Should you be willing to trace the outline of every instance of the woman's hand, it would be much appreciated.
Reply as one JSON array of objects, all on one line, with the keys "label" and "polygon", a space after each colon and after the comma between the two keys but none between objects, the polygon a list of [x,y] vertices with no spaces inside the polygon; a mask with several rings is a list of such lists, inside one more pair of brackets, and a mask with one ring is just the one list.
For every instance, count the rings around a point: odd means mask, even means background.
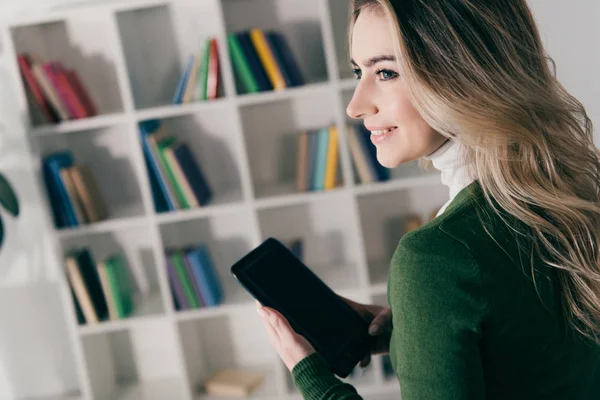
[{"label": "woman's hand", "polygon": [[372,342],[371,349],[371,353],[364,358],[359,364],[361,368],[368,366],[371,360],[371,355],[381,354],[385,354],[389,353],[389,345],[393,326],[391,309],[388,307],[384,307],[376,305],[369,305],[361,304],[340,296],[345,301],[365,319],[369,324],[369,333],[377,338]]},{"label": "woman's hand", "polygon": [[302,360],[306,357],[315,352],[311,344],[302,336],[296,333],[289,324],[285,317],[275,310],[268,307],[264,307],[257,301],[257,310],[267,330],[269,340],[290,372]]}]

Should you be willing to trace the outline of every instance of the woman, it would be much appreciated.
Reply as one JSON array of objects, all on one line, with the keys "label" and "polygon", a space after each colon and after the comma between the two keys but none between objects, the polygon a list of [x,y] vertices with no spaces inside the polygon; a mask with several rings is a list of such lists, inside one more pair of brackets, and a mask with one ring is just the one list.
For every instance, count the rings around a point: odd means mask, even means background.
[{"label": "woman", "polygon": [[[496,1],[454,0],[354,0],[350,31],[351,60],[359,82],[347,111],[351,117],[361,119],[372,134],[379,162],[387,168],[425,157],[442,171],[442,179],[450,188],[451,199],[432,222],[402,237],[391,262],[388,280],[388,297],[392,318],[389,352],[400,383],[403,400],[478,399],[527,400],[600,400],[600,155],[592,141],[592,126],[582,105],[564,89],[552,74],[526,0]],[[258,306],[271,340],[305,399],[361,399],[352,386],[337,379],[307,341],[295,333],[278,312]]]}]

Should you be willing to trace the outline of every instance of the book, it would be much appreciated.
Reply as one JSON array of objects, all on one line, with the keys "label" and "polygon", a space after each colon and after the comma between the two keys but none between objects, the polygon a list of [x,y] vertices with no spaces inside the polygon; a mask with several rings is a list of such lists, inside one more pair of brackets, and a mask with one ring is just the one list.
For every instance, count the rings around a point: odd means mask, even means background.
[{"label": "book", "polygon": [[186,143],[180,143],[174,150],[175,156],[186,178],[190,185],[199,205],[204,206],[212,200],[213,196],[213,191],[199,163],[195,159],[189,147]]},{"label": "book", "polygon": [[220,304],[223,297],[223,293],[220,281],[213,261],[208,248],[205,244],[201,244],[196,247],[189,249],[185,254],[191,268],[193,275],[192,277],[198,285],[200,291],[206,307],[215,306]]},{"label": "book", "polygon": [[306,131],[304,131],[299,134],[297,139],[298,145],[297,155],[296,170],[296,185],[297,191],[302,192],[307,189],[306,183],[306,178],[308,151],[308,135]]},{"label": "book", "polygon": [[65,184],[61,177],[61,169],[70,167],[74,165],[74,161],[72,153],[67,150],[62,150],[46,155],[43,159],[43,173],[45,185],[49,195],[49,199],[52,205],[52,210],[55,217],[56,227],[60,228],[65,227],[74,227],[79,225],[75,210]]},{"label": "book", "polygon": [[219,53],[217,39],[213,37],[210,42],[210,51],[208,69],[206,96],[209,100],[215,99],[218,97],[219,89]]},{"label": "book", "polygon": [[242,31],[236,34],[239,43],[243,52],[248,65],[260,91],[268,91],[274,89],[262,63],[251,39],[249,31]]},{"label": "book", "polygon": [[72,182],[84,213],[85,221],[92,222],[96,222],[107,218],[108,215],[106,206],[95,179],[93,172],[89,166],[84,165],[76,165],[68,169],[68,176]]},{"label": "book", "polygon": [[225,396],[246,397],[253,393],[264,381],[264,375],[247,369],[235,368],[227,368],[219,370],[204,381],[203,387],[207,394]]},{"label": "book", "polygon": [[318,130],[317,135],[317,143],[315,159],[315,165],[312,179],[313,183],[313,189],[319,191],[324,190],[324,184],[327,156],[329,129],[323,128]]},{"label": "book", "polygon": [[325,172],[324,185],[325,190],[329,190],[335,188],[336,184],[337,173],[338,163],[338,142],[337,127],[334,125],[329,128],[329,140],[327,148],[326,168]]},{"label": "book", "polygon": [[190,308],[186,297],[184,291],[183,286],[179,280],[175,266],[172,260],[167,253],[166,256],[167,271],[170,285],[172,291],[173,297],[175,301],[176,309],[186,309]]},{"label": "book", "polygon": [[193,66],[194,62],[194,55],[189,55],[187,59],[186,65],[184,70],[181,76],[175,91],[172,101],[173,104],[181,104],[187,85],[188,80],[190,77],[191,70]]},{"label": "book", "polygon": [[231,62],[233,66],[236,79],[236,83],[238,87],[238,91],[241,93],[250,93],[257,92],[260,90],[246,58],[242,47],[236,34],[230,32],[227,36],[228,44],[230,51]]},{"label": "book", "polygon": [[200,304],[198,299],[195,293],[193,288],[192,277],[188,273],[183,259],[185,254],[180,250],[171,250],[168,256],[170,258],[175,270],[176,274],[176,278],[180,283],[183,290],[184,295],[189,308],[199,308]]},{"label": "book", "polygon": [[255,28],[250,30],[250,37],[262,64],[272,85],[274,90],[281,90],[286,88],[285,81],[277,64],[274,55],[269,48],[264,33],[261,29]]}]

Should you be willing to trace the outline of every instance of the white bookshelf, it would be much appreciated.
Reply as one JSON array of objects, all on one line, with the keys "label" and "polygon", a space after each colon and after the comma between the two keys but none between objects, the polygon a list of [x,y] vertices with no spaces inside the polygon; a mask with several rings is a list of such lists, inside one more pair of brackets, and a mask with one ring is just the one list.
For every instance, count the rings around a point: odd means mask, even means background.
[{"label": "white bookshelf", "polygon": [[[46,152],[64,148],[72,150],[75,160],[91,165],[110,213],[107,221],[55,231],[56,254],[60,259],[69,248],[78,245],[89,246],[96,260],[117,251],[125,255],[142,287],[136,295],[136,312],[128,319],[79,326],[66,280],[60,283],[76,358],[80,399],[210,399],[197,388],[215,368],[237,366],[260,369],[268,375],[265,383],[252,399],[299,399],[289,373],[269,344],[251,298],[231,277],[228,267],[270,235],[284,240],[303,237],[307,264],[339,293],[361,302],[386,304],[386,267],[401,233],[401,216],[416,213],[426,218],[449,196],[435,173],[424,173],[411,164],[394,170],[390,182],[360,184],[354,171],[346,137],[346,107],[355,84],[346,61],[346,36],[347,0],[135,0],[103,2],[14,21],[3,27],[2,61],[12,74],[19,94],[18,103],[29,113],[15,54],[28,50],[49,59],[58,59],[78,71],[98,106],[99,116],[52,125],[32,125],[27,115],[24,119],[41,186],[40,159]],[[189,144],[215,192],[214,202],[202,208],[156,214],[136,124],[150,118],[162,118],[172,133]],[[254,27],[279,30],[286,36],[308,84],[283,91],[238,95],[225,39],[226,33]],[[163,255],[166,247],[207,242],[226,293],[222,306],[175,312]],[[295,135],[299,130],[335,124],[339,130],[339,186],[332,191],[299,193],[295,192]],[[223,91],[219,100],[171,106],[170,102],[186,58],[206,35],[218,36]],[[398,398],[398,382],[384,376],[380,356],[358,377],[349,379],[366,399],[380,400]]]}]

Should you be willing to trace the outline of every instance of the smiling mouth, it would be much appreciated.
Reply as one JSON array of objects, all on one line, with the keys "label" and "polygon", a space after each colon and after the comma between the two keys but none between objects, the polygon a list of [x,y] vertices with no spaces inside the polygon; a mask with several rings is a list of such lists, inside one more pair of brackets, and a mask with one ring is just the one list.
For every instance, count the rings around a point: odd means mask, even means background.
[{"label": "smiling mouth", "polygon": [[392,127],[388,128],[380,130],[373,130],[372,129],[371,134],[377,136],[392,132],[393,131],[398,128],[396,127]]}]

